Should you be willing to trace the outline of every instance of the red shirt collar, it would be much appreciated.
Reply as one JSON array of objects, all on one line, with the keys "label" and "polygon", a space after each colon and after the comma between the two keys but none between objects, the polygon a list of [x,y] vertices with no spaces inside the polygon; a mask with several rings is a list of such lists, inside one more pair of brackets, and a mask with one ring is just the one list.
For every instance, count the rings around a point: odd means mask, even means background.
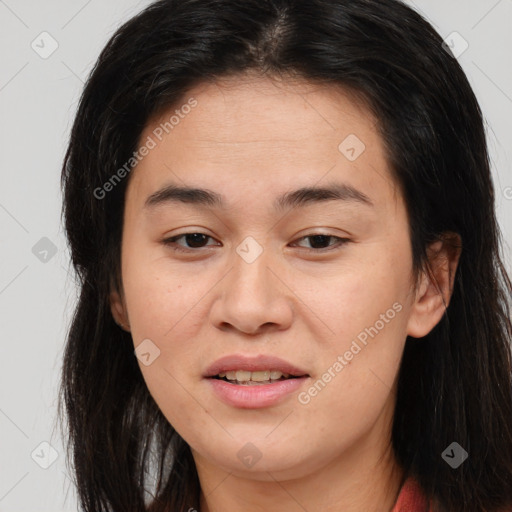
[{"label": "red shirt collar", "polygon": [[391,512],[430,512],[430,507],[418,483],[410,476],[403,484],[396,502]]}]

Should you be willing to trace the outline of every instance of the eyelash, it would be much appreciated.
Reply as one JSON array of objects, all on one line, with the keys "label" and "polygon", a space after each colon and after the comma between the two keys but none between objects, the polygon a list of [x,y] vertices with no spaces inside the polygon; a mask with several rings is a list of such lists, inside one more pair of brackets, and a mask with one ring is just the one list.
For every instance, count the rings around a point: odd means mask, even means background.
[{"label": "eyelash", "polygon": [[[193,235],[197,234],[202,235],[213,240],[213,237],[200,232],[188,232],[190,233],[185,233],[162,240],[162,243],[166,246],[172,248],[176,252],[190,253],[197,252],[204,247],[194,249],[188,248],[184,248],[181,246],[175,244],[177,240],[188,235]],[[350,239],[338,237],[337,236],[321,233],[315,233],[301,237],[297,240],[300,241],[317,236],[322,236],[331,239],[338,239],[338,244],[330,246],[326,248],[317,249],[311,248],[305,248],[308,252],[323,253],[334,250],[341,247],[350,241]]]}]

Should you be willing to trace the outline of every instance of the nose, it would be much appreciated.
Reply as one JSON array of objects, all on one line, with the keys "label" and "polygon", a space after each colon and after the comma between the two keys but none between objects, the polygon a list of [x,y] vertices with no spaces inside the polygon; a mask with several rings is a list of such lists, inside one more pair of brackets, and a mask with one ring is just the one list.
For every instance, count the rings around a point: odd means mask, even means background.
[{"label": "nose", "polygon": [[226,277],[219,284],[221,288],[217,299],[212,306],[210,319],[217,328],[223,331],[236,331],[252,335],[262,334],[277,330],[286,330],[290,325],[293,318],[293,293],[280,266],[272,256],[269,250],[264,250],[254,261],[246,260],[235,252],[231,260],[232,266]]}]

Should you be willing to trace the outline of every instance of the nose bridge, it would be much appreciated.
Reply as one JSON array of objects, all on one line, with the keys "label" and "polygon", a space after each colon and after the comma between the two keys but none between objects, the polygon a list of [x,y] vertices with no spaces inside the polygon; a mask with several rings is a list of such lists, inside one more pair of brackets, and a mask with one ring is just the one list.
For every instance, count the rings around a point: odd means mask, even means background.
[{"label": "nose bridge", "polygon": [[233,260],[234,265],[232,278],[235,279],[235,285],[242,291],[248,291],[252,293],[258,293],[265,292],[268,287],[268,280],[269,276],[276,277],[266,268],[270,265],[271,257],[271,250],[266,239],[258,241],[252,236],[246,236],[236,248]]}]

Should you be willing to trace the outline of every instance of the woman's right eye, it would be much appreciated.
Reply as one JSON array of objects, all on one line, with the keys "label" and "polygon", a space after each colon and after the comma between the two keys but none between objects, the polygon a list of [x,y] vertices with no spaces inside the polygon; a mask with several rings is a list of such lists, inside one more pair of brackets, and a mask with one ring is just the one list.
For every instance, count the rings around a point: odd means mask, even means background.
[{"label": "woman's right eye", "polygon": [[[172,237],[167,238],[161,241],[164,245],[170,247],[174,250],[180,252],[198,252],[193,250],[195,249],[204,247],[201,245],[206,239],[213,238],[203,233],[195,232],[185,233]],[[175,242],[183,237],[187,244],[191,244],[191,247],[185,247]]]}]

